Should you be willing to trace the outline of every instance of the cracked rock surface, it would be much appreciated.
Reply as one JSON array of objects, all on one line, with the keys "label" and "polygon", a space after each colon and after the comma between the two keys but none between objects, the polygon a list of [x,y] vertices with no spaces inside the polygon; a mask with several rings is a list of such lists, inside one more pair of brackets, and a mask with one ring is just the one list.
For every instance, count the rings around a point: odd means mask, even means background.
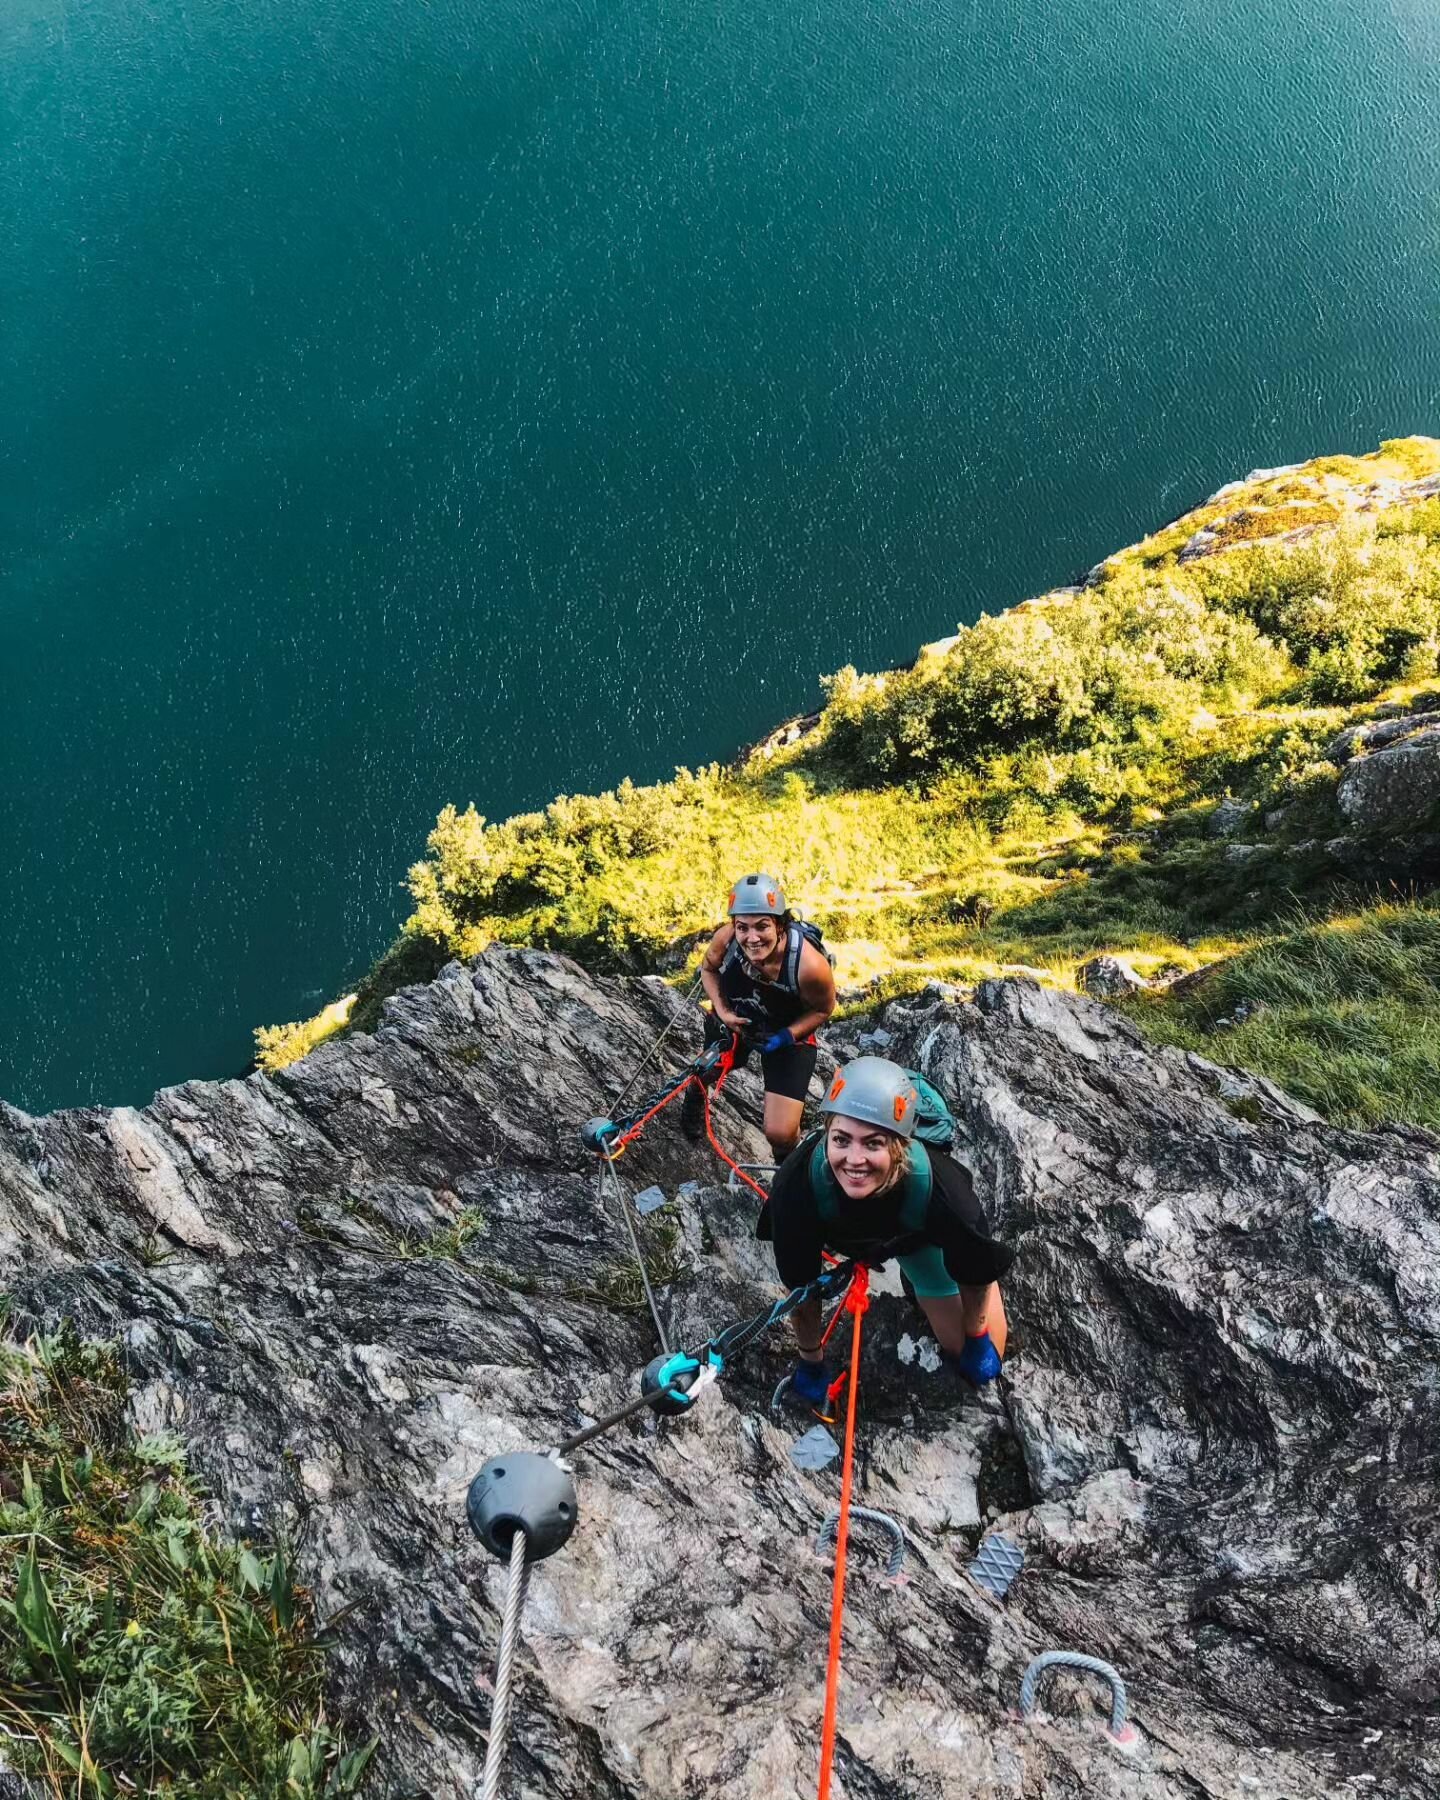
[{"label": "cracked rock surface", "polygon": [[[1266,1083],[1144,1041],[1102,1005],[1008,981],[920,998],[829,1033],[839,1055],[875,1026],[950,1097],[980,1192],[1019,1254],[1006,1288],[1013,1337],[1004,1379],[981,1399],[949,1389],[921,1317],[883,1276],[866,1318],[855,1497],[896,1517],[908,1537],[907,1583],[884,1582],[885,1534],[857,1527],[846,1626],[835,1795],[851,1800],[1233,1800],[1420,1799],[1440,1793],[1436,1365],[1440,1320],[1440,1144],[1422,1132],[1341,1133]],[[325,1045],[281,1076],[167,1089],[149,1107],[28,1116],[0,1106],[0,1257],[22,1326],[66,1315],[127,1347],[139,1424],[182,1433],[235,1530],[287,1533],[324,1617],[337,1614],[336,1700],[381,1733],[373,1795],[469,1797],[480,1775],[504,1576],[465,1527],[464,1490],[488,1455],[550,1444],[627,1398],[656,1345],[613,1203],[602,1203],[575,1128],[608,1104],[660,1029],[674,1018],[666,1067],[698,1051],[700,1022],[658,981],[599,981],[561,957],[498,948],[388,1002],[377,1033]],[[805,1473],[788,1453],[811,1419],[770,1409],[788,1346],[752,1350],[685,1419],[629,1423],[575,1455],[581,1521],[567,1548],[535,1569],[525,1618],[508,1792],[522,1800],[786,1800],[814,1794],[831,1581],[815,1539],[838,1494],[837,1466]],[[671,1339],[692,1344],[778,1292],[750,1195],[708,1184],[640,1220]],[[1128,1756],[1105,1736],[1106,1695],[1089,1677],[1048,1677],[1040,1719],[1017,1719],[1019,1679],[1033,1655],[1057,1647],[1106,1657],[1125,1675],[1141,1742]],[[625,1195],[724,1173],[663,1115],[619,1164]],[[1000,1603],[965,1572],[983,1531],[998,1527],[1025,1550],[1026,1568]],[[757,1085],[736,1076],[717,1112],[731,1153],[761,1161]]]}]

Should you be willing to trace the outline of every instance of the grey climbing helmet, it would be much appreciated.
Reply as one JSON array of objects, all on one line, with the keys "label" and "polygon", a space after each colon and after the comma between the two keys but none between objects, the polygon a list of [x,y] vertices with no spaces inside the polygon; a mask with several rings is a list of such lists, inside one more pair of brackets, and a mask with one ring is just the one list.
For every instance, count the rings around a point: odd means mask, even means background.
[{"label": "grey climbing helmet", "polygon": [[820,1107],[822,1114],[842,1115],[880,1128],[908,1140],[914,1135],[920,1103],[919,1094],[909,1074],[897,1064],[885,1058],[865,1056],[852,1061],[837,1072]]},{"label": "grey climbing helmet", "polygon": [[730,893],[728,909],[729,917],[766,915],[780,917],[788,910],[784,892],[778,879],[764,872],[744,876],[734,884]]}]

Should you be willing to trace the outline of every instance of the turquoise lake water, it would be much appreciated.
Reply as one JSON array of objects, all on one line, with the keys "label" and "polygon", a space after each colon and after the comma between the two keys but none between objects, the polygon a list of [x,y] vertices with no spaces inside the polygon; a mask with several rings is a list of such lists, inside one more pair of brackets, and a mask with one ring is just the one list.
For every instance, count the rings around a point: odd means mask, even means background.
[{"label": "turquoise lake water", "polygon": [[720,756],[814,698],[820,672],[900,661],[920,642],[1076,573],[1247,468],[1440,428],[1440,11],[1431,0],[1178,0],[734,0],[733,5],[544,0],[10,0],[0,20],[0,316],[6,352],[0,380],[0,835],[9,875],[0,898],[0,1094],[24,1107],[144,1099],[158,1083],[242,1069],[252,1025],[305,1015],[362,969],[404,913],[403,873],[448,799],[498,817],[549,797]]}]

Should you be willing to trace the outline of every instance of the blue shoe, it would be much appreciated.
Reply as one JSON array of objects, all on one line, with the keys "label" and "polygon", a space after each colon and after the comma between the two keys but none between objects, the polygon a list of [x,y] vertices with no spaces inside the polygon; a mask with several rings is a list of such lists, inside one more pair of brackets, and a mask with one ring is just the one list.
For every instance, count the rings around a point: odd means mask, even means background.
[{"label": "blue shoe", "polygon": [[978,1336],[967,1336],[964,1350],[959,1353],[941,1352],[945,1365],[974,1387],[978,1389],[994,1381],[1002,1372],[1002,1359],[986,1331]]},{"label": "blue shoe", "polygon": [[802,1359],[797,1361],[790,1379],[790,1391],[798,1399],[810,1407],[824,1406],[827,1400],[830,1378],[825,1362],[812,1362]]}]

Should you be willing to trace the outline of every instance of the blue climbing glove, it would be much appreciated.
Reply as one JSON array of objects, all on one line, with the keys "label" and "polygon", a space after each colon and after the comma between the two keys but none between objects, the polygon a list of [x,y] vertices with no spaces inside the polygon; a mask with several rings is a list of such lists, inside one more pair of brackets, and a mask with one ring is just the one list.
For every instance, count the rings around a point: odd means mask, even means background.
[{"label": "blue climbing glove", "polygon": [[771,1054],[794,1046],[795,1039],[790,1029],[786,1028],[773,1033],[760,1045],[761,1054]]},{"label": "blue climbing glove", "polygon": [[791,1390],[796,1397],[811,1406],[819,1405],[825,1402],[828,1393],[829,1379],[828,1369],[823,1361],[815,1362],[799,1359],[791,1375]]},{"label": "blue climbing glove", "polygon": [[996,1379],[1002,1371],[1002,1360],[987,1331],[977,1336],[967,1336],[964,1350],[957,1355],[946,1353],[946,1360],[956,1372],[977,1388],[984,1386]]}]

